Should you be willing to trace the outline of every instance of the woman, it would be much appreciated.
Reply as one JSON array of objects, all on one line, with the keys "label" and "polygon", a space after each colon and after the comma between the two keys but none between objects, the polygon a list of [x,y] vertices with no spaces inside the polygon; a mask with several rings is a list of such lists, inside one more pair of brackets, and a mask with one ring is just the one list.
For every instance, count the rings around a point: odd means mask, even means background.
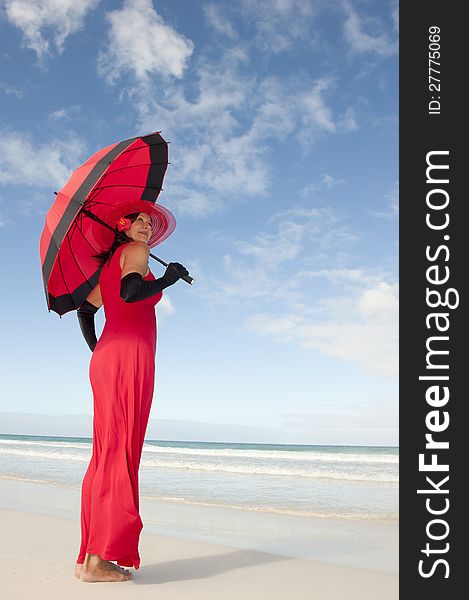
[{"label": "woman", "polygon": [[[148,266],[149,248],[168,236],[168,229],[175,226],[174,218],[164,207],[143,201],[128,204],[125,214],[116,220],[117,230],[111,250],[95,256],[104,264],[99,277],[99,281],[77,312],[81,330],[93,354],[90,363],[89,371],[94,401],[93,436],[92,456],[82,483],[81,508],[81,544],[74,575],[87,582],[104,581],[126,581],[132,578],[130,571],[121,567],[140,567],[138,541],[143,524],[139,514],[138,470],[154,389],[156,341],[156,325],[155,306],[161,299],[163,290],[189,272],[179,263],[170,263],[162,277],[156,280]],[[93,314],[104,304],[106,320],[100,340],[96,340]],[[162,219],[162,211],[173,219],[172,224]],[[145,211],[130,212],[129,206],[137,208],[145,207]],[[161,222],[166,223],[166,231],[162,231]]]}]

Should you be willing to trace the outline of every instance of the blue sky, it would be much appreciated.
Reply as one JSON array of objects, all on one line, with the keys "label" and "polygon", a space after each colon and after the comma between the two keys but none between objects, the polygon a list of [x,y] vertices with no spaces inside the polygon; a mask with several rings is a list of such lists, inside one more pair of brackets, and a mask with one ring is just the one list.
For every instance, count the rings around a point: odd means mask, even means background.
[{"label": "blue sky", "polygon": [[[157,309],[158,328],[156,388],[151,416],[167,440],[183,431],[187,439],[214,439],[219,424],[219,440],[325,444],[398,444],[398,398],[398,106],[397,3],[390,1],[239,0],[211,2],[131,0],[0,0],[0,242],[3,260],[1,297],[2,375],[1,412],[49,415],[91,415],[93,402],[88,376],[90,354],[73,312],[61,318],[47,311],[40,270],[39,239],[47,210],[73,170],[97,149],[126,138],[159,130],[169,142],[170,162],[159,201],[175,214],[178,225],[173,235],[153,252],[165,260],[183,262],[197,281],[191,288],[182,281],[168,290]],[[98,335],[105,323],[102,309],[97,316]],[[157,277],[163,269],[152,259],[150,267]]]}]

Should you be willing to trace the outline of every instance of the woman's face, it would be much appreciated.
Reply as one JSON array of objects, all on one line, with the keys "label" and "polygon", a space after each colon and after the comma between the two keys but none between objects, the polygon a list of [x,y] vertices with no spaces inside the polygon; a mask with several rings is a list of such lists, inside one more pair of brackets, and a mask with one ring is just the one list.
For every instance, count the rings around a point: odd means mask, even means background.
[{"label": "woman's face", "polygon": [[148,243],[150,239],[152,231],[151,226],[151,217],[147,213],[141,212],[137,218],[132,224],[130,228],[126,233],[128,237],[129,237],[135,241],[144,241]]}]

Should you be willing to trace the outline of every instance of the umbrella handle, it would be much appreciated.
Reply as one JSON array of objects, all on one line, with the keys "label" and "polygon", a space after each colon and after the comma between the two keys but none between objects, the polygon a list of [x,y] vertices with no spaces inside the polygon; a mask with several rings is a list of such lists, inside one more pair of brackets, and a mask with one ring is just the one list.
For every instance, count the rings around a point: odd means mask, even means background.
[{"label": "umbrella handle", "polygon": [[[167,263],[150,252],[150,256],[156,260],[161,264],[166,267],[168,266],[168,263]],[[192,285],[194,280],[190,275],[186,275],[188,276],[182,276],[181,278],[189,284]]]}]

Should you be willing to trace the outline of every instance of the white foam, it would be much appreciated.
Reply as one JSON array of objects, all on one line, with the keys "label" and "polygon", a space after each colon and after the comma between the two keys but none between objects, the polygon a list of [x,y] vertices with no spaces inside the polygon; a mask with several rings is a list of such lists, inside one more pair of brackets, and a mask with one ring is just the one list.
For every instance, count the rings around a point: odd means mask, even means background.
[{"label": "white foam", "polygon": [[[341,453],[335,454],[312,451],[306,458],[305,453],[295,452],[243,450],[239,451],[234,450],[178,448],[169,448],[144,444],[141,465],[150,468],[212,472],[232,474],[306,478],[313,479],[327,479],[363,482],[398,483],[399,479],[395,466],[399,457],[390,455],[375,456]],[[0,454],[36,459],[45,459],[57,461],[87,463],[91,459],[91,443],[47,442],[0,440]]]}]

